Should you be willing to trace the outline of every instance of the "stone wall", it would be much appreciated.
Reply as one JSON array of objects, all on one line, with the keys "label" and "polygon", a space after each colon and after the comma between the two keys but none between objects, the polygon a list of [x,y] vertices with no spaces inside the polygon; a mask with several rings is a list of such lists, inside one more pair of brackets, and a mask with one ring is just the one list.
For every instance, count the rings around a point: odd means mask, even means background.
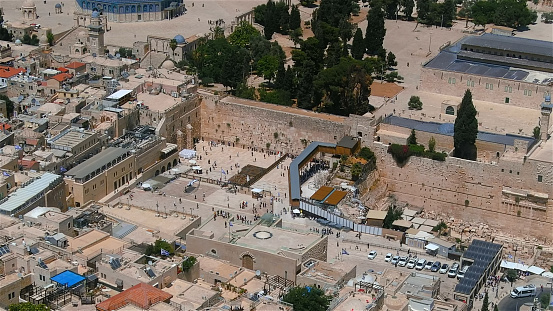
[{"label": "stone wall", "polygon": [[[534,109],[540,109],[539,105],[543,102],[545,93],[553,91],[553,87],[545,85],[537,85],[533,83],[480,76],[464,73],[445,71],[428,68],[423,68],[421,74],[420,82],[421,80],[420,90],[428,92],[463,97],[465,90],[470,88],[474,100],[479,100],[519,107]],[[505,102],[508,97],[508,103]]]},{"label": "stone wall", "polygon": [[207,140],[223,141],[260,148],[267,148],[267,144],[271,144],[268,149],[299,154],[311,141],[318,141],[336,143],[345,135],[350,135],[350,127],[346,122],[346,117],[335,116],[319,113],[230,97],[221,98],[208,93],[200,92],[202,96],[201,123],[202,139]]},{"label": "stone wall", "polygon": [[[387,145],[375,143],[371,146],[378,159],[377,164],[381,182],[385,183],[389,192],[393,194],[401,201],[432,211],[440,212],[465,221],[483,222],[509,233],[553,239],[553,233],[550,229],[553,224],[553,167],[549,164],[533,160],[519,161],[512,161],[502,157],[495,164],[471,161],[450,157],[443,162],[413,156],[403,168],[398,167],[390,155],[386,153]],[[523,198],[518,202],[503,193],[506,187],[543,193],[549,195],[545,203],[528,202]],[[537,181],[538,174],[543,176],[542,182]]]}]

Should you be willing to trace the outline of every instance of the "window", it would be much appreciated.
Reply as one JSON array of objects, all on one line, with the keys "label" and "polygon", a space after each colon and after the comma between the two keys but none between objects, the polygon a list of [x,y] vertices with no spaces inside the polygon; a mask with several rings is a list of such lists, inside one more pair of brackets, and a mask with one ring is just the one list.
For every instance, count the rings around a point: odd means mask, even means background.
[{"label": "window", "polygon": [[15,298],[15,292],[10,293],[8,295],[8,299],[10,300],[14,298]]},{"label": "window", "polygon": [[506,97],[505,99],[505,103],[508,104],[510,100],[509,97]]},{"label": "window", "polygon": [[541,175],[539,175],[537,176],[538,182],[542,182],[543,180],[543,176]]},{"label": "window", "polygon": [[504,172],[504,169],[501,169],[501,172]]},{"label": "window", "polygon": [[448,79],[448,83],[451,84],[455,84],[456,83],[456,79],[455,78],[451,78],[451,77]]},{"label": "window", "polygon": [[531,90],[524,90],[524,95],[529,96],[531,96],[532,92]]},{"label": "window", "polygon": [[512,170],[509,170],[509,173],[512,174]]}]

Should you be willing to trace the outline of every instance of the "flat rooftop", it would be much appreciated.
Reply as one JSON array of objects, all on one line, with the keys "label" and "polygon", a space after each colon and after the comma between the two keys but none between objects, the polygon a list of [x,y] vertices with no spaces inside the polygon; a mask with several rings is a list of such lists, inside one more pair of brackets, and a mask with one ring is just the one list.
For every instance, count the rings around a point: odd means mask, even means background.
[{"label": "flat rooftop", "polygon": [[87,139],[93,135],[94,135],[94,132],[88,131],[81,131],[73,129],[70,129],[63,131],[59,134],[50,140],[51,148],[64,150],[67,151],[71,151],[71,148],[79,144]]},{"label": "flat rooftop", "polygon": [[25,206],[27,202],[31,200],[40,193],[46,190],[54,184],[62,181],[62,176],[50,173],[45,173],[31,181],[24,187],[19,188],[8,196],[8,197],[1,201],[0,206],[0,212],[4,213],[9,214],[16,212],[21,208]]},{"label": "flat rooftop", "polygon": [[189,303],[193,305],[194,310],[200,307],[205,301],[204,297],[210,298],[218,294],[212,290],[180,279],[176,279],[172,284],[173,285],[162,290],[174,296],[171,300],[180,304],[185,303]]},{"label": "flat rooftop", "polygon": [[[494,78],[500,78],[518,81],[521,81],[538,84],[548,84],[553,81],[553,73],[539,71],[520,68],[517,68],[517,64],[522,65],[521,61],[529,61],[524,59],[512,59],[513,66],[491,64],[487,62],[489,57],[500,57],[481,53],[478,57],[472,53],[461,50],[461,46],[468,41],[469,42],[475,38],[480,38],[477,40],[483,40],[481,37],[467,36],[458,41],[454,44],[444,49],[435,57],[422,67],[456,72],[472,74]],[[470,55],[477,59],[477,61],[458,58],[462,54],[468,57]],[[534,41],[539,40],[524,39],[511,37],[511,38]],[[509,38],[503,36],[489,35],[495,37],[500,37]],[[503,62],[506,60],[502,57]],[[507,58],[510,62],[511,59]]]},{"label": "flat rooftop", "polygon": [[128,149],[116,147],[110,147],[89,159],[81,164],[66,172],[65,176],[72,177],[76,179],[82,179],[105,166],[109,163],[123,156],[127,155],[131,151]]},{"label": "flat rooftop", "polygon": [[[289,231],[282,229],[273,227],[257,226],[251,230],[248,234],[243,237],[239,238],[236,244],[242,246],[249,247],[275,253],[282,250],[298,253],[302,253],[315,242],[319,240],[320,236],[318,234],[302,233]],[[266,237],[268,232],[271,237]]]},{"label": "flat rooftop", "polygon": [[143,102],[145,106],[148,106],[149,110],[153,111],[162,112],[181,102],[181,98],[175,98],[170,95],[161,93],[155,95],[147,93],[139,93],[137,96],[137,100]]},{"label": "flat rooftop", "polygon": [[488,48],[515,52],[553,57],[553,42],[531,39],[509,36],[498,35],[486,33],[480,36],[470,36],[463,42],[468,45],[478,46]]},{"label": "flat rooftop", "polygon": [[[432,293],[431,286],[440,279],[439,276],[429,275],[416,272],[411,274],[410,274],[402,285],[399,291],[404,294],[419,295],[417,296],[432,298]],[[431,289],[425,289],[429,287]]]},{"label": "flat rooftop", "polygon": [[537,146],[535,150],[530,154],[529,159],[548,163],[553,163],[553,138],[549,138],[547,141],[543,142],[538,146]]},{"label": "flat rooftop", "polygon": [[[426,121],[422,121],[404,118],[391,115],[383,120],[384,123],[401,127],[412,129],[419,131],[443,135],[450,136],[454,136],[454,124],[450,123],[441,123]],[[500,144],[513,146],[516,139],[528,142],[529,145],[536,140],[532,137],[528,137],[511,134],[498,134],[480,131],[477,133],[477,140]]]}]

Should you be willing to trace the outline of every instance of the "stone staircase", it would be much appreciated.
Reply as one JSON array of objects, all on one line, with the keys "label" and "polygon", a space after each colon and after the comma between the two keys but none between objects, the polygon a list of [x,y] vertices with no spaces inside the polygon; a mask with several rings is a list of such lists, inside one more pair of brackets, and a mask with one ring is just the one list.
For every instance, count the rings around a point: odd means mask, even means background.
[{"label": "stone staircase", "polygon": [[120,223],[114,228],[113,228],[112,232],[116,232],[125,225],[127,225],[128,229],[122,232],[115,235],[114,233],[114,237],[121,239],[122,239],[134,231],[138,228],[138,226],[133,224],[127,224],[129,223],[124,224]]}]

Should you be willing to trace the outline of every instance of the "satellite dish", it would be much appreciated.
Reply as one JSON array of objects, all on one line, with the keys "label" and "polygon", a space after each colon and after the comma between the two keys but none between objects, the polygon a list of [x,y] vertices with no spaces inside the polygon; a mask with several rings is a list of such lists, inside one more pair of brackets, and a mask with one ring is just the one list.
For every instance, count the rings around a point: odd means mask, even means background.
[{"label": "satellite dish", "polygon": [[116,53],[115,56],[116,58],[120,58],[121,57],[120,53]]},{"label": "satellite dish", "polygon": [[257,275],[255,276],[260,276],[261,275],[261,271],[260,270],[256,270],[255,274]]},{"label": "satellite dish", "polygon": [[151,266],[152,265],[152,261],[148,261],[148,265]]}]

